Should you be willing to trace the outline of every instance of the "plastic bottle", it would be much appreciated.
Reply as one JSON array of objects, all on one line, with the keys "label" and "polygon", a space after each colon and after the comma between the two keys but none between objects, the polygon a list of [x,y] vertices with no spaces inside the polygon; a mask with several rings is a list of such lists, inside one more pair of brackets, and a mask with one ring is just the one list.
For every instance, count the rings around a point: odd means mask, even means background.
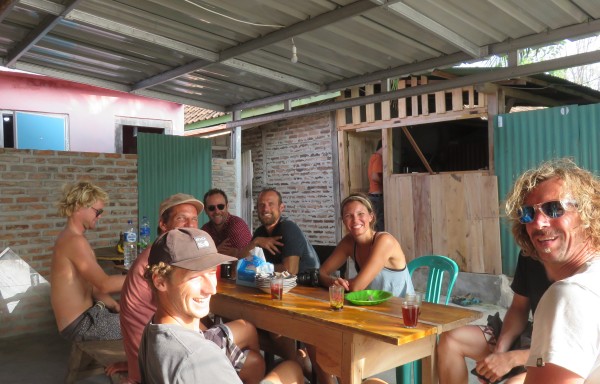
[{"label": "plastic bottle", "polygon": [[150,225],[147,216],[143,216],[141,222],[140,221],[139,234],[139,252],[141,253],[150,243]]},{"label": "plastic bottle", "polygon": [[137,231],[133,224],[133,220],[128,220],[128,225],[124,232],[123,237],[124,259],[124,264],[125,268],[130,268],[130,267],[137,256]]}]

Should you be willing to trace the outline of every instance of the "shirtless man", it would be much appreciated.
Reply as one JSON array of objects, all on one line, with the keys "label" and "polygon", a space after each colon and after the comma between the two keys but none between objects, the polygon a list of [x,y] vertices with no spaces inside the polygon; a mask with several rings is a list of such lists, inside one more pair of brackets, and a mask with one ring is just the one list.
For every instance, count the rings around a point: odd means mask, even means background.
[{"label": "shirtless man", "polygon": [[109,196],[100,188],[88,182],[79,182],[65,190],[63,197],[59,203],[58,214],[68,219],[65,227],[58,236],[54,247],[51,264],[51,301],[59,332],[63,338],[73,341],[121,339],[119,321],[119,304],[109,295],[120,291],[125,279],[122,275],[107,275],[96,261],[95,255],[85,236],[85,230],[94,229],[104,210],[104,206]]}]

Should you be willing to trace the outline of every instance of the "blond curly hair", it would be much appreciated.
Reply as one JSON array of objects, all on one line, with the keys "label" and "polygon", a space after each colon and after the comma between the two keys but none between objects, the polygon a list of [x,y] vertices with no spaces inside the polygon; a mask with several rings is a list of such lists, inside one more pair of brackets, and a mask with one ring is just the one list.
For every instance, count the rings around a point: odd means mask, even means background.
[{"label": "blond curly hair", "polygon": [[518,211],[531,191],[535,189],[540,183],[551,179],[558,178],[564,182],[563,196],[559,197],[563,199],[574,199],[576,203],[576,208],[585,229],[586,240],[590,242],[591,246],[596,250],[600,250],[600,180],[592,173],[579,167],[571,158],[561,158],[544,162],[536,168],[528,170],[517,179],[512,189],[507,196],[505,206],[506,214],[511,223],[511,230],[517,244],[522,250],[524,255],[537,258],[537,253],[527,233],[525,224],[520,223]]},{"label": "blond curly hair", "polygon": [[69,217],[79,208],[83,207],[88,208],[92,206],[95,202],[100,201],[108,204],[108,194],[101,188],[87,181],[81,181],[74,184],[68,184],[64,186],[62,199],[58,202],[58,215],[62,217]]}]

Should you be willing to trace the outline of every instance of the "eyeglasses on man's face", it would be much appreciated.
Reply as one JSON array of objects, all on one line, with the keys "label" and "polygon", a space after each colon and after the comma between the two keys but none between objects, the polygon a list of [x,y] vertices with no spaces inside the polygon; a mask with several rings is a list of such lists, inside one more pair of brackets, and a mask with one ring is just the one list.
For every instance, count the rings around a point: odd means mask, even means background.
[{"label": "eyeglasses on man's face", "polygon": [[550,201],[533,205],[525,205],[520,207],[517,211],[519,222],[523,224],[528,224],[534,221],[535,217],[535,212],[538,211],[544,214],[547,218],[552,219],[559,218],[564,215],[570,206],[576,206],[576,202],[573,200],[553,200],[555,201]]},{"label": "eyeglasses on man's face", "polygon": [[224,210],[225,206],[225,204],[219,204],[215,205],[211,205],[207,206],[207,209],[212,212],[216,210],[214,209],[217,209],[221,211]]},{"label": "eyeglasses on man's face", "polygon": [[95,211],[96,217],[97,218],[101,215],[103,214],[104,210],[102,209],[97,209],[93,207],[90,207],[91,209]]}]

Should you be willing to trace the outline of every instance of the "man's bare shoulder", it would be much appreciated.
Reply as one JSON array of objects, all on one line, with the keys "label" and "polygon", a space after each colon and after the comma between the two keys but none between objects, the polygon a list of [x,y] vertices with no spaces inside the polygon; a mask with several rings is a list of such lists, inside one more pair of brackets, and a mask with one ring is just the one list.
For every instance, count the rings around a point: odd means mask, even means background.
[{"label": "man's bare shoulder", "polygon": [[93,251],[89,243],[83,234],[76,233],[68,228],[64,228],[58,236],[54,247],[53,258],[65,258],[70,259],[74,257],[80,257],[84,255],[93,255]]}]

